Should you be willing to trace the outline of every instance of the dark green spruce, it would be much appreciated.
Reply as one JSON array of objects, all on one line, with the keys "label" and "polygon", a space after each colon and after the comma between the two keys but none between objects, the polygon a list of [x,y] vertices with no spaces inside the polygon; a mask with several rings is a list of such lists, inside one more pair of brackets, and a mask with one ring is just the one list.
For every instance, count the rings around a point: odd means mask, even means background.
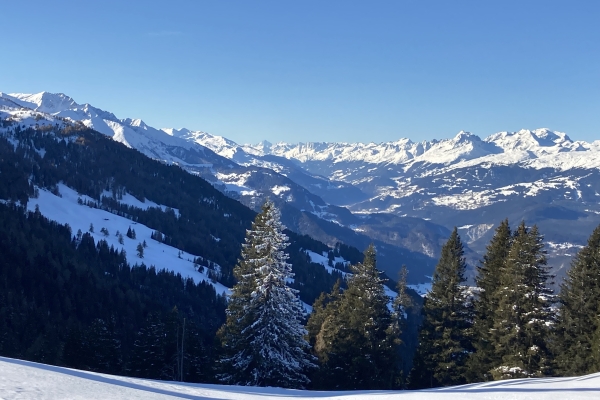
[{"label": "dark green spruce", "polygon": [[473,346],[474,350],[469,360],[468,380],[474,382],[492,380],[491,369],[497,366],[499,361],[494,345],[493,327],[495,311],[498,307],[497,291],[499,287],[501,275],[510,250],[512,238],[508,220],[504,220],[496,229],[494,236],[486,248],[486,253],[477,269],[476,284],[480,291],[474,302],[474,310],[475,314],[473,330],[474,334]]},{"label": "dark green spruce", "polygon": [[582,375],[597,372],[600,368],[600,355],[597,348],[600,343],[595,343],[599,338],[595,337],[599,329],[600,307],[600,225],[594,231],[590,237],[586,246],[582,248],[573,260],[564,282],[561,286],[559,297],[560,305],[556,327],[556,334],[555,343],[557,354],[557,368],[561,375]]},{"label": "dark green spruce", "polygon": [[432,282],[432,288],[425,298],[422,311],[424,318],[419,337],[419,344],[415,358],[413,368],[409,377],[409,387],[414,388],[445,386],[461,384],[466,382],[467,359],[472,350],[472,326],[473,314],[466,285],[465,271],[466,267],[463,246],[455,227],[447,242],[442,249],[440,259],[435,270]]},{"label": "dark green spruce", "polygon": [[[385,293],[381,273],[376,267],[375,247],[371,246],[365,251],[364,262],[352,266],[353,275],[348,279],[348,288],[340,295],[337,288],[327,299],[320,298],[316,304],[317,311],[309,322],[310,329],[315,351],[321,365],[320,379],[315,382],[315,386],[322,389],[350,390],[365,389],[384,389],[394,387],[398,374],[397,352],[398,338],[398,325],[388,307],[389,298]],[[315,338],[316,325],[321,324]],[[324,301],[329,302],[323,309]]]}]

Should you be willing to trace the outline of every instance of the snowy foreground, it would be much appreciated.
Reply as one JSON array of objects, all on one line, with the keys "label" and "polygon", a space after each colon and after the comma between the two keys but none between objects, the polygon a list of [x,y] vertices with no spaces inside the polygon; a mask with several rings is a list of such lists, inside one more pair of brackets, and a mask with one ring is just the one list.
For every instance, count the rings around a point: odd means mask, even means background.
[{"label": "snowy foreground", "polygon": [[600,373],[581,377],[517,380],[476,384],[439,389],[418,391],[315,392],[272,388],[262,388],[227,386],[156,381],[99,374],[0,357],[0,399],[145,399],[149,400],[175,398],[190,399],[273,400],[295,398],[307,399],[380,400],[392,399],[431,400],[442,399],[446,400],[491,399],[600,399]]}]

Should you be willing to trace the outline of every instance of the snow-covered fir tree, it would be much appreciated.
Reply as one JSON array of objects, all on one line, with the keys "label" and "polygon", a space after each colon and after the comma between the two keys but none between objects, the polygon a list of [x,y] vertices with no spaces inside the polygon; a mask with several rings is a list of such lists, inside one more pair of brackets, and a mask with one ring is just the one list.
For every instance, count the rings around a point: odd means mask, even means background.
[{"label": "snow-covered fir tree", "polygon": [[238,282],[233,288],[227,311],[227,320],[219,332],[223,347],[224,355],[220,363],[222,368],[221,379],[225,383],[256,386],[272,386],[302,388],[308,383],[307,370],[314,367],[313,359],[309,352],[309,345],[304,337],[307,333],[302,324],[305,312],[296,290],[289,287],[286,282],[294,276],[285,250],[288,245],[288,238],[283,232],[284,227],[280,221],[280,212],[271,201],[267,200],[247,233],[240,259],[234,271]]}]

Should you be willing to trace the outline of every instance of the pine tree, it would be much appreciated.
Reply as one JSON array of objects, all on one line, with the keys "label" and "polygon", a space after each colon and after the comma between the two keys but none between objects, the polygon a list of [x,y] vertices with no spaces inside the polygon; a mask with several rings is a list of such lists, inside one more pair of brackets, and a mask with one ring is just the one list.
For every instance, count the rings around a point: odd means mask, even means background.
[{"label": "pine tree", "polygon": [[79,369],[88,369],[89,352],[87,346],[87,339],[81,329],[76,326],[71,326],[67,333],[63,350],[63,363],[68,367]]},{"label": "pine tree", "polygon": [[137,255],[139,258],[143,258],[144,256],[144,247],[142,243],[138,243],[137,248],[136,246]]},{"label": "pine tree", "polygon": [[234,286],[227,311],[227,320],[219,333],[226,354],[221,361],[223,372],[220,377],[223,382],[242,385],[287,387],[300,388],[308,383],[306,371],[313,366],[308,343],[304,338],[306,331],[302,325],[305,312],[296,291],[287,286],[286,280],[294,277],[284,249],[288,246],[288,238],[283,232],[279,211],[271,201],[266,201],[247,234],[240,261],[234,270],[238,283]]},{"label": "pine tree", "polygon": [[590,357],[592,360],[592,365],[591,369],[595,371],[600,371],[600,313],[594,318],[594,322],[596,329],[592,337],[591,353]]},{"label": "pine tree", "polygon": [[184,360],[184,381],[189,382],[206,382],[209,376],[212,375],[211,370],[212,365],[207,346],[204,345],[200,329],[192,321],[188,321],[185,327]]},{"label": "pine tree", "polygon": [[87,333],[87,339],[88,353],[91,357],[88,363],[88,368],[93,371],[117,374],[120,372],[121,362],[121,355],[120,342],[116,335],[114,328],[115,320],[110,320],[108,324],[102,319],[95,319],[92,324]]},{"label": "pine tree", "polygon": [[571,263],[571,267],[563,284],[559,295],[560,307],[556,327],[557,365],[561,375],[583,375],[598,371],[598,359],[594,348],[594,336],[600,327],[598,320],[600,313],[600,226],[594,230],[585,247],[581,249]]},{"label": "pine tree", "polygon": [[[376,268],[375,248],[371,245],[365,252],[364,262],[352,266],[353,275],[348,279],[348,288],[337,299],[326,306],[323,313],[314,317],[323,320],[315,342],[315,349],[322,366],[320,384],[324,389],[384,389],[393,387],[398,376],[397,350],[399,333],[398,325],[388,307],[390,299],[385,293],[384,280],[380,276],[381,272]],[[335,299],[338,295],[334,292],[331,297]]]},{"label": "pine tree", "polygon": [[497,356],[500,361],[492,371],[493,379],[504,379],[518,377],[533,377],[546,376],[551,373],[551,357],[548,347],[549,325],[554,320],[551,309],[552,299],[552,291],[546,286],[549,275],[547,270],[543,239],[535,225],[530,231],[522,221],[515,233],[507,260],[500,279],[500,286],[497,292],[498,302],[494,318],[494,340]]},{"label": "pine tree", "polygon": [[[408,270],[404,264],[399,273],[399,279],[397,285],[397,295],[393,303],[394,314],[393,316],[397,322],[398,335],[400,336],[404,334],[408,327],[408,316],[412,311],[415,305],[413,300],[408,293],[407,278],[408,280]],[[399,339],[398,356],[401,366],[401,373],[398,378],[397,387],[402,388],[406,388],[406,380],[409,366],[409,362],[413,355],[413,353],[402,340]]]},{"label": "pine tree", "polygon": [[489,371],[498,365],[499,360],[494,347],[493,327],[495,311],[498,307],[497,291],[500,285],[500,277],[509,254],[512,238],[508,220],[504,220],[496,229],[494,236],[488,245],[483,260],[477,270],[476,282],[480,292],[474,302],[475,317],[474,322],[474,339],[473,344],[475,349],[469,360],[469,381],[485,381],[493,379]]},{"label": "pine tree", "polygon": [[311,348],[314,348],[317,340],[318,335],[324,322],[326,317],[334,313],[330,310],[340,304],[338,303],[341,296],[341,281],[339,278],[332,289],[331,293],[327,293],[323,292],[315,301],[312,306],[312,311],[309,317],[306,327]]},{"label": "pine tree", "polygon": [[144,326],[138,331],[133,345],[130,368],[133,375],[144,378],[161,379],[165,365],[165,338],[166,336],[165,325],[158,314],[150,314],[147,318]]},{"label": "pine tree", "polygon": [[471,336],[473,314],[468,294],[465,275],[466,266],[463,246],[455,227],[449,239],[442,249],[440,259],[435,270],[432,282],[432,288],[425,298],[422,311],[424,319],[419,336],[419,345],[409,379],[410,387],[415,388],[456,385],[466,382],[466,362],[472,349]]},{"label": "pine tree", "polygon": [[395,315],[398,318],[400,331],[401,332],[407,322],[407,316],[408,310],[413,306],[413,302],[408,294],[407,287],[408,270],[404,264],[400,271],[399,275],[399,279],[397,285],[397,295],[393,302]]}]

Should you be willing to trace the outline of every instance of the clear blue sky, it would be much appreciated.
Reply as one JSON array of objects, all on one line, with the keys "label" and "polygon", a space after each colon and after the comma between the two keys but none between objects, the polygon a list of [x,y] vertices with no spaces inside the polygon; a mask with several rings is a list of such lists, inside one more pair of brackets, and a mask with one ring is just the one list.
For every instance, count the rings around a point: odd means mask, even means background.
[{"label": "clear blue sky", "polygon": [[387,141],[409,136],[413,141],[450,137],[463,129],[484,136],[498,131],[545,127],[566,132],[575,140],[600,140],[600,1],[417,0],[413,1],[306,1],[226,1],[46,1],[10,1],[0,4],[2,24],[0,92],[63,92],[81,103],[88,102],[122,117],[140,118],[155,127],[185,127],[222,135],[238,142],[279,141]]}]

